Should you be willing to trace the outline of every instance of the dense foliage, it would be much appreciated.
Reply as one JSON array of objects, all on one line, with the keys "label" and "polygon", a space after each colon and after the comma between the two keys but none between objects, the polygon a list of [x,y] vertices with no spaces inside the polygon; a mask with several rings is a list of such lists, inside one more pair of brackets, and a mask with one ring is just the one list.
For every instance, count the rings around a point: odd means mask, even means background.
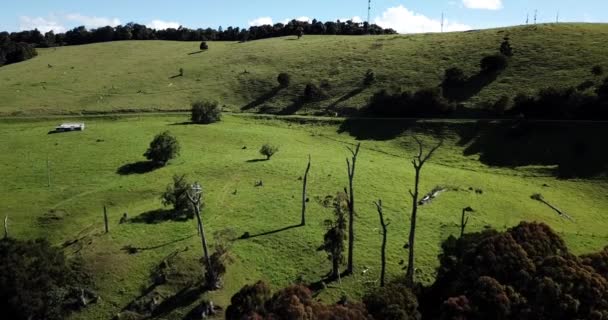
[{"label": "dense foliage", "polygon": [[221,108],[217,102],[203,101],[198,101],[192,104],[191,119],[193,123],[204,124],[209,124],[217,122],[221,120]]},{"label": "dense foliage", "polygon": [[190,189],[190,184],[187,179],[185,175],[174,175],[172,183],[168,185],[165,191],[161,196],[161,198],[163,205],[173,207],[172,216],[176,218],[184,214],[189,218],[194,218],[193,211],[191,208],[191,204],[188,198],[188,193]]},{"label": "dense foliage", "polygon": [[5,33],[0,33],[0,66],[19,62],[27,60],[37,56],[37,52],[33,45],[27,43],[14,41]]},{"label": "dense foliage", "polygon": [[363,320],[369,319],[369,315],[362,304],[354,303],[348,303],[332,305],[325,305],[313,299],[312,292],[306,287],[297,285],[288,287],[279,291],[272,295],[269,286],[261,281],[253,285],[248,285],[244,287],[232,297],[231,304],[226,311],[226,319],[230,320],[253,319],[317,319],[321,320],[338,319]]},{"label": "dense foliage", "polygon": [[429,117],[445,115],[453,111],[454,107],[447,101],[443,98],[440,88],[426,88],[413,93],[407,91],[394,93],[390,93],[386,90],[382,90],[376,93],[371,97],[370,102],[365,111],[368,115],[380,117]]},{"label": "dense foliage", "polygon": [[266,160],[270,160],[273,155],[279,151],[279,147],[273,145],[267,144],[265,144],[260,148],[259,153],[267,158],[266,159]]},{"label": "dense foliage", "polygon": [[157,165],[164,166],[170,160],[174,158],[179,154],[180,150],[180,145],[176,138],[167,131],[165,131],[154,138],[150,145],[148,149],[144,154],[147,159],[153,162]]},{"label": "dense foliage", "polygon": [[494,319],[512,320],[543,319],[563,320],[576,319],[608,319],[608,248],[598,253],[577,257],[570,253],[561,237],[543,223],[523,223],[504,232],[489,230],[465,235],[461,238],[450,237],[443,244],[435,283],[428,287],[417,286],[412,290],[405,285],[405,279],[398,278],[383,287],[371,288],[363,298],[363,305],[342,300],[341,305],[325,306],[313,301],[307,288],[300,286],[292,286],[278,292],[271,297],[270,289],[262,282],[250,286],[246,286],[233,297],[227,312],[227,319],[385,319],[414,320],[423,319],[475,320]]},{"label": "dense foliage", "polygon": [[77,267],[66,259],[62,251],[53,247],[46,240],[27,241],[27,242],[10,239],[0,240],[0,293],[0,310],[3,319],[26,320],[51,319],[64,319],[71,310],[80,307],[81,286],[85,285]]},{"label": "dense foliage", "polygon": [[207,28],[192,29],[181,27],[177,29],[171,28],[164,30],[156,30],[137,23],[130,23],[114,27],[108,26],[89,30],[82,25],[64,33],[56,34],[52,31],[42,34],[37,30],[33,30],[9,33],[5,32],[0,33],[0,37],[8,37],[11,41],[27,43],[40,47],[47,47],[67,45],[72,45],[125,40],[161,40],[184,41],[245,41],[284,36],[321,35],[353,35],[376,34],[396,34],[393,29],[384,29],[375,24],[359,23],[351,21],[322,22],[315,19],[310,22],[293,20],[286,24],[280,23],[272,25],[253,26],[248,29],[236,27],[229,27],[224,30],[221,26],[217,29]]}]

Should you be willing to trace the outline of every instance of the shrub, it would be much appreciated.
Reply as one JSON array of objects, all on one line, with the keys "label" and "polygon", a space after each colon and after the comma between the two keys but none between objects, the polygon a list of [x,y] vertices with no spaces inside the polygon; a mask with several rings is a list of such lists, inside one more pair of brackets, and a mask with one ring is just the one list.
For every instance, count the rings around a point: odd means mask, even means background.
[{"label": "shrub", "polygon": [[200,45],[200,49],[201,51],[208,50],[209,48],[209,47],[206,41],[202,41]]},{"label": "shrub", "polygon": [[167,162],[172,159],[179,155],[180,149],[180,145],[176,138],[167,131],[157,135],[152,141],[148,149],[144,154],[144,155],[148,160],[152,161],[156,164],[162,166],[166,165]]},{"label": "shrub", "polygon": [[493,55],[487,56],[482,59],[480,65],[482,74],[494,74],[498,73],[502,71],[507,67],[508,63],[507,59],[504,55],[500,54]]},{"label": "shrub", "polygon": [[26,241],[19,241],[11,239],[2,239],[0,243],[0,292],[0,308],[3,319],[47,319],[51,320],[67,318],[70,311],[81,306],[79,299],[81,293],[87,283],[78,265],[71,263],[65,257],[63,251],[58,248],[52,247],[46,240]]},{"label": "shrub", "polygon": [[179,70],[179,76],[183,77],[184,75],[184,70],[185,69],[181,68]]},{"label": "shrub", "polygon": [[267,160],[270,160],[273,155],[280,150],[279,149],[277,146],[275,146],[268,144],[264,144],[259,151],[260,154],[266,157]]},{"label": "shrub", "polygon": [[191,120],[193,123],[204,124],[209,124],[217,122],[221,120],[221,108],[217,102],[203,101],[197,101],[192,104],[191,116]]},{"label": "shrub", "polygon": [[416,320],[421,319],[421,315],[418,310],[418,302],[416,297],[404,283],[404,281],[396,281],[390,283],[385,287],[374,288],[363,296],[363,302],[366,306],[368,312],[376,319],[391,319]]},{"label": "shrub", "polygon": [[603,67],[599,65],[597,65],[593,67],[591,71],[594,76],[599,76],[603,75],[604,71]]},{"label": "shrub", "polygon": [[509,37],[505,37],[502,43],[501,42],[500,50],[499,50],[501,54],[507,57],[512,57],[513,55],[513,50],[511,46]]},{"label": "shrub", "polygon": [[289,86],[291,82],[291,76],[287,73],[283,73],[285,72],[278,74],[277,80],[281,88],[285,88]]},{"label": "shrub", "polygon": [[463,70],[457,67],[453,67],[446,70],[445,69],[444,78],[444,85],[448,86],[449,87],[456,87],[461,85],[466,81],[466,77]]},{"label": "shrub", "polygon": [[185,212],[187,213],[188,218],[193,218],[192,210],[189,210],[191,205],[187,194],[190,189],[190,184],[187,180],[185,175],[173,175],[173,182],[167,186],[166,191],[162,194],[161,198],[163,205],[168,206],[172,206],[174,209],[174,216],[177,216]]},{"label": "shrub", "polygon": [[363,84],[366,86],[370,86],[371,85],[375,82],[376,78],[375,73],[372,71],[374,70],[368,69],[366,73],[363,80]]},{"label": "shrub", "polygon": [[226,311],[226,319],[230,320],[251,319],[255,319],[255,315],[260,316],[265,315],[266,311],[265,304],[271,299],[271,290],[267,284],[263,281],[259,281],[252,285],[246,285],[238,292],[231,297],[231,304]]}]

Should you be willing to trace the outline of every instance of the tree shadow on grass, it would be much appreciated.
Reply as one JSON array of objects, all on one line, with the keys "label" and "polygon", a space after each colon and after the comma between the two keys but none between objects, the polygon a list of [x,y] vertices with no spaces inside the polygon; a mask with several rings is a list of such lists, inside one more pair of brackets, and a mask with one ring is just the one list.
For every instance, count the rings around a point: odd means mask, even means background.
[{"label": "tree shadow on grass", "polygon": [[173,210],[159,209],[158,210],[148,211],[130,219],[130,223],[147,224],[158,224],[167,221],[183,222],[188,221],[188,219],[185,212],[181,212],[177,213]]},{"label": "tree shadow on grass", "polygon": [[241,108],[244,111],[252,109],[263,104],[277,95],[277,94],[284,88],[279,86],[274,88],[270,91],[264,94]]},{"label": "tree shadow on grass", "polygon": [[357,88],[344,95],[337,100],[329,106],[329,109],[333,109],[336,108],[337,105],[350,99],[362,93],[365,88],[366,87],[359,87],[361,88]]},{"label": "tree shadow on grass", "polygon": [[267,159],[263,158],[265,159],[253,159],[245,161],[248,163],[252,163],[265,162],[270,160],[268,159]]},{"label": "tree shadow on grass", "polygon": [[451,85],[445,82],[442,83],[443,95],[446,99],[456,102],[461,102],[466,101],[478,94],[486,87],[495,81],[500,73],[484,73],[480,72],[470,77],[462,83],[455,85]]},{"label": "tree shadow on grass", "polygon": [[144,174],[148,173],[160,168],[161,166],[151,161],[140,161],[138,162],[126,164],[120,167],[116,172],[121,175]]},{"label": "tree shadow on grass", "polygon": [[485,122],[481,121],[475,124],[464,125],[460,133],[461,137],[460,145],[466,146],[463,152],[465,156],[478,155],[481,162],[490,166],[513,168],[527,166],[556,166],[552,174],[559,178],[592,178],[600,176],[605,177],[608,173],[608,151],[605,147],[605,138],[608,134],[608,126],[601,123],[584,123],[542,122],[515,120],[517,121]]},{"label": "tree shadow on grass", "polygon": [[235,240],[245,240],[260,237],[271,235],[283,232],[292,229],[303,227],[301,224],[296,224],[298,225],[294,225],[285,227],[279,229],[261,233],[253,235],[250,235],[249,232],[245,232],[242,236]]},{"label": "tree shadow on grass", "polygon": [[200,51],[195,51],[187,54],[190,55],[199,54],[205,52],[204,50],[198,50]]},{"label": "tree shadow on grass", "polygon": [[305,98],[299,97],[298,97],[293,100],[291,104],[278,112],[278,115],[292,115],[294,114],[302,108],[306,102]]},{"label": "tree shadow on grass", "polygon": [[363,118],[348,118],[340,126],[337,133],[347,133],[359,140],[373,140],[384,141],[393,139],[402,134],[416,125],[417,120],[403,119],[385,119]]},{"label": "tree shadow on grass", "polygon": [[178,292],[172,296],[163,301],[151,314],[155,317],[161,317],[165,316],[169,314],[173,311],[180,308],[186,307],[191,305],[200,298],[200,297],[205,291],[200,284],[196,284],[182,289]]}]

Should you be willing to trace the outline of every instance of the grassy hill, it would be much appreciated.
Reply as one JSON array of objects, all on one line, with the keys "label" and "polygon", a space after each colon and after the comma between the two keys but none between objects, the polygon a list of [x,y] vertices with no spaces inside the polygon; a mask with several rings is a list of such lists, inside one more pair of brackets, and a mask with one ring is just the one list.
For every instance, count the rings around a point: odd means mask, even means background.
[{"label": "grassy hill", "polygon": [[[232,110],[295,113],[314,113],[328,109],[360,108],[370,95],[381,88],[415,89],[439,85],[445,69],[456,65],[470,75],[477,73],[480,58],[496,52],[504,36],[510,36],[515,54],[508,69],[493,82],[479,90],[464,104],[472,106],[485,101],[496,101],[502,94],[530,93],[547,86],[574,86],[590,78],[590,67],[600,64],[608,67],[608,45],[605,40],[608,36],[608,24],[548,24],[542,25],[454,33],[386,36],[306,36],[297,42],[294,38],[278,38],[242,43],[212,42],[208,52],[198,52],[199,43],[156,41],[129,41],[44,49],[39,49],[39,56],[29,61],[0,68],[0,115],[23,115],[98,112],[171,110],[184,109],[195,99],[217,100]],[[294,104],[294,100],[301,94],[306,83],[311,81],[318,84],[326,80],[331,98],[320,103],[305,105]],[[276,76],[281,72],[291,73],[293,81],[289,88],[276,90]],[[377,74],[377,82],[370,88],[361,88],[362,77],[369,68]],[[178,77],[180,67],[184,69],[184,77]]]},{"label": "grassy hill", "polygon": [[[331,210],[321,206],[322,199],[342,189],[347,182],[344,158],[349,154],[346,148],[363,139],[355,183],[358,213],[356,225],[356,274],[321,291],[320,298],[333,302],[345,292],[355,298],[378,278],[380,241],[378,216],[373,201],[383,199],[386,218],[391,222],[388,235],[388,273],[391,278],[403,272],[399,263],[407,254],[402,248],[407,237],[408,213],[411,208],[407,193],[414,179],[410,163],[415,147],[409,135],[416,134],[429,143],[443,137],[446,143],[424,170],[421,187],[424,193],[439,185],[451,188],[430,204],[420,209],[417,245],[418,280],[432,282],[440,242],[452,234],[457,234],[460,209],[471,205],[475,210],[468,231],[477,231],[489,227],[504,229],[525,220],[546,222],[558,231],[575,253],[596,251],[606,244],[608,223],[603,218],[608,204],[606,180],[561,180],[554,176],[555,163],[546,161],[488,166],[479,159],[479,144],[503,144],[470,136],[466,133],[478,127],[477,122],[423,122],[408,126],[398,125],[401,135],[390,130],[392,122],[367,121],[356,123],[299,119],[288,121],[228,115],[221,123],[206,126],[184,125],[186,114],[169,116],[86,117],[87,130],[83,132],[47,135],[56,124],[55,120],[31,120],[5,119],[0,122],[0,134],[5,142],[0,145],[0,213],[9,215],[10,234],[19,239],[46,237],[56,245],[66,244],[66,252],[71,256],[82,256],[93,274],[102,301],[75,315],[74,319],[109,319],[153,285],[150,272],[172,253],[179,252],[180,260],[176,265],[190,270],[185,277],[192,279],[201,272],[196,263],[201,254],[194,221],[163,220],[160,196],[174,174],[187,174],[191,180],[199,180],[205,189],[204,221],[214,244],[216,231],[230,229],[236,238],[248,231],[252,237],[232,243],[234,262],[229,266],[223,290],[204,295],[223,307],[242,285],[263,279],[278,288],[300,279],[309,283],[321,279],[331,267],[325,254],[316,250],[321,243],[324,230],[323,221],[331,217]],[[124,169],[136,167],[153,135],[169,129],[182,143],[181,155],[164,168],[149,172]],[[307,227],[286,228],[299,223],[301,180],[309,153],[312,157],[312,168],[308,186],[310,201]],[[195,298],[180,300],[180,306],[166,309],[157,319],[180,319],[194,307]],[[548,149],[547,138],[537,134],[522,146],[528,149],[509,152],[520,157],[527,156],[532,149]],[[546,206],[529,198],[539,191],[550,202],[575,218],[574,222],[563,219]],[[281,150],[269,161],[257,161],[259,147],[267,142],[279,145]],[[103,205],[109,206],[110,234],[103,234]],[[130,223],[118,225],[118,221],[125,211],[132,219]],[[591,125],[578,124],[580,130],[597,130]],[[177,292],[165,288],[161,293],[168,297]],[[253,186],[258,179],[263,181],[263,187]],[[47,160],[51,184],[48,188]],[[479,195],[469,188],[484,190]],[[598,135],[605,137],[605,128]]]}]

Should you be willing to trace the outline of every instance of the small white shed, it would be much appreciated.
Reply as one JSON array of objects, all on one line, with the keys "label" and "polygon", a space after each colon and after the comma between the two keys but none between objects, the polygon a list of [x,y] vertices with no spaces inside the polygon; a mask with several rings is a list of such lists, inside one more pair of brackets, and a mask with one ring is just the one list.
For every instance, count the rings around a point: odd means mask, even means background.
[{"label": "small white shed", "polygon": [[63,123],[55,128],[56,132],[76,131],[84,131],[85,127],[85,124],[83,123]]}]

